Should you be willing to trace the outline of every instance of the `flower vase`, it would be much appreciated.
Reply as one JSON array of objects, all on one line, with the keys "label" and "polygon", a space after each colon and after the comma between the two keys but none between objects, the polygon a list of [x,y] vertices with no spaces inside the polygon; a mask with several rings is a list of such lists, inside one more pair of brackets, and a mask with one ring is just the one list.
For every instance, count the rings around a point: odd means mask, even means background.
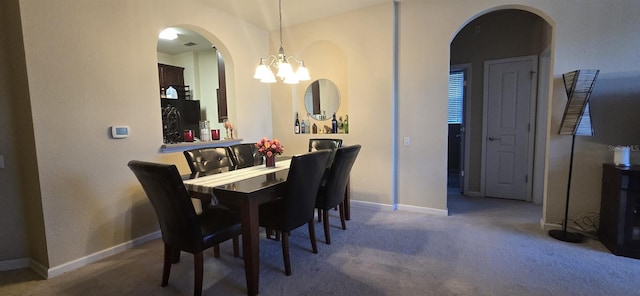
[{"label": "flower vase", "polygon": [[275,155],[274,155],[270,157],[269,156],[265,156],[265,163],[266,167],[275,167]]}]

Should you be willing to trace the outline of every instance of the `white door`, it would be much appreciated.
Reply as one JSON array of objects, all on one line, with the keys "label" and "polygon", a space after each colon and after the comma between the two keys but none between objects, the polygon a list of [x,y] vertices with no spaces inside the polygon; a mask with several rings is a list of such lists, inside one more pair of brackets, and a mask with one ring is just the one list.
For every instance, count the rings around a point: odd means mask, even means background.
[{"label": "white door", "polygon": [[533,121],[532,112],[535,100],[537,58],[534,56],[490,61],[485,61],[485,137],[484,182],[485,196],[523,200],[531,200],[532,150]]}]

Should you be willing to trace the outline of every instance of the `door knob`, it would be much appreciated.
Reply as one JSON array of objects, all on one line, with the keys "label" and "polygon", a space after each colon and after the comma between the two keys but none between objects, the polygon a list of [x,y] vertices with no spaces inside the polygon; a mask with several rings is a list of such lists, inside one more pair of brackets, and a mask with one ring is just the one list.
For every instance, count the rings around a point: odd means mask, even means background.
[{"label": "door knob", "polygon": [[499,137],[495,137],[489,136],[488,139],[490,141],[494,141],[501,140],[501,138]]}]

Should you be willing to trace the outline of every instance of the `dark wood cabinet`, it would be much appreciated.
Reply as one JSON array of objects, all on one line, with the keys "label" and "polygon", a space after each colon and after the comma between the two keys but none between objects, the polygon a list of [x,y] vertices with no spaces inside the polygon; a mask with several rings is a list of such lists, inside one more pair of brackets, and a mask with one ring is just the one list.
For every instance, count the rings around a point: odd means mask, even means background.
[{"label": "dark wood cabinet", "polygon": [[176,66],[169,65],[163,64],[158,63],[158,68],[159,80],[160,88],[164,88],[165,90],[171,85],[184,85],[184,68]]},{"label": "dark wood cabinet", "polygon": [[613,254],[640,259],[640,166],[619,167],[613,164],[604,164],[603,167],[600,221],[598,231],[598,238]]}]

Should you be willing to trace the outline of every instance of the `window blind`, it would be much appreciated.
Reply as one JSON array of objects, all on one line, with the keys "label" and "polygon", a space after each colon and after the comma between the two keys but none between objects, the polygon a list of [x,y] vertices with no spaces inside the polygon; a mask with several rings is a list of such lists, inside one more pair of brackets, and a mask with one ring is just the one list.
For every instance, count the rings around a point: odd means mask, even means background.
[{"label": "window blind", "polygon": [[448,100],[448,124],[462,124],[463,108],[464,86],[464,71],[451,71],[449,77]]}]

